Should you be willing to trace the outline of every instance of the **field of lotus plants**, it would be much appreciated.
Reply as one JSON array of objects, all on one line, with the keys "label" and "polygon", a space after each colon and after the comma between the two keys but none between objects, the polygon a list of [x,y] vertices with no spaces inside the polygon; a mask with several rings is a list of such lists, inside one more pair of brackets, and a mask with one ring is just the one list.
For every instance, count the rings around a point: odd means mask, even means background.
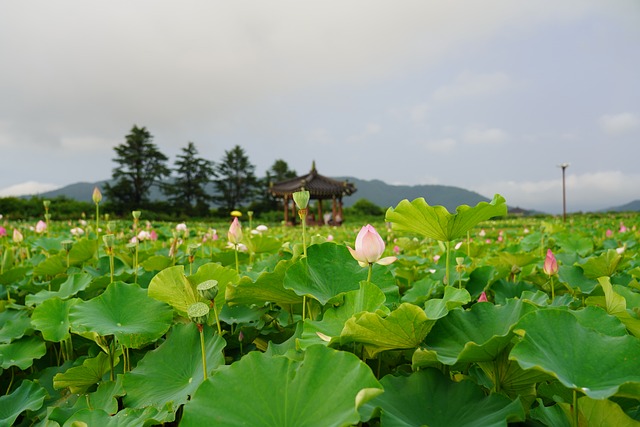
[{"label": "field of lotus plants", "polygon": [[[565,223],[554,217],[508,217],[505,199],[497,194],[490,203],[459,207],[455,213],[420,199],[403,201],[369,224],[345,222],[342,227],[295,227],[261,223],[247,213],[222,223],[149,223],[138,210],[128,220],[52,221],[48,213],[37,223],[0,220],[0,426],[148,426],[152,425],[301,427],[306,426],[640,426],[640,298],[639,217],[632,215],[571,215]],[[309,196],[302,192],[295,197],[303,219]]]}]

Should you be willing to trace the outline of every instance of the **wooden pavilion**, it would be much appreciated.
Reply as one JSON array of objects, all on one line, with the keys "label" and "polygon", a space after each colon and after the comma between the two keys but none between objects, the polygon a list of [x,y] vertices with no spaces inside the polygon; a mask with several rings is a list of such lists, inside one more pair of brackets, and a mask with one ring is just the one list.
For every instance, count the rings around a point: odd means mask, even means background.
[{"label": "wooden pavilion", "polygon": [[[317,200],[317,216],[315,220],[313,218],[314,214],[310,211],[307,217],[307,223],[321,225],[331,223],[335,225],[341,225],[343,217],[343,206],[342,197],[352,195],[356,190],[355,185],[346,181],[339,181],[321,175],[317,172],[314,160],[311,171],[308,174],[275,183],[270,183],[269,191],[272,196],[283,199],[285,224],[296,223],[297,209],[293,200],[293,193],[298,191],[305,190],[309,191],[310,195],[310,200]],[[332,199],[331,216],[329,221],[325,221],[325,217],[322,208],[322,201]]]}]

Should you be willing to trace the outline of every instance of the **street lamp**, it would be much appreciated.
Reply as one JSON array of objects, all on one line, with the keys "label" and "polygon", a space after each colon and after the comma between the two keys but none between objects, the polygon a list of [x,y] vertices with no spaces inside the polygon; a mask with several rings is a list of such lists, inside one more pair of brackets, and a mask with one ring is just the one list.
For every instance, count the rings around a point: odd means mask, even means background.
[{"label": "street lamp", "polygon": [[569,167],[569,163],[564,163],[558,165],[562,170],[562,182],[563,204],[563,222],[566,222],[566,197],[565,176],[565,169]]}]

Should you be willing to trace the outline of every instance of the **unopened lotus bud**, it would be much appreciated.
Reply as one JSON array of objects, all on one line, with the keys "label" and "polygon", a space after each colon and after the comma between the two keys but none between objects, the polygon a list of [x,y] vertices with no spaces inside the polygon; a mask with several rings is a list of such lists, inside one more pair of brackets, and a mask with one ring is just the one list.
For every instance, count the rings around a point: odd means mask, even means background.
[{"label": "unopened lotus bud", "polygon": [[209,306],[202,302],[197,302],[190,305],[187,310],[188,317],[195,323],[198,325],[202,325],[206,323],[208,318],[209,310]]},{"label": "unopened lotus bud", "polygon": [[93,188],[92,199],[95,204],[99,204],[102,200],[102,194],[97,186]]},{"label": "unopened lotus bud", "polygon": [[68,253],[70,250],[74,242],[73,240],[63,240],[61,243],[61,245],[64,251]]},{"label": "unopened lotus bud", "polygon": [[301,190],[293,193],[293,198],[295,203],[299,210],[306,209],[308,205],[310,197],[310,192],[305,190]]},{"label": "unopened lotus bud", "polygon": [[197,290],[199,294],[202,298],[206,300],[213,301],[218,293],[218,280],[208,280],[197,285]]},{"label": "unopened lotus bud", "polygon": [[13,234],[12,238],[14,243],[21,243],[24,239],[23,235],[22,234],[19,230],[14,228],[13,230]]}]

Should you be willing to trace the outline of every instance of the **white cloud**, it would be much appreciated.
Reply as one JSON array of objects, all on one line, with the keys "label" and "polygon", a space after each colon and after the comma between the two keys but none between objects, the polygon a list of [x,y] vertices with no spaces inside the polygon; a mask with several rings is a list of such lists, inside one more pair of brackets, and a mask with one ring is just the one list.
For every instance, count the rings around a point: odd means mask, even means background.
[{"label": "white cloud", "polygon": [[602,129],[608,134],[614,136],[630,133],[640,128],[640,117],[636,114],[625,112],[625,113],[602,115],[598,121]]},{"label": "white cloud", "polygon": [[334,141],[330,134],[328,130],[324,128],[316,128],[306,133],[305,137],[306,141],[313,145],[319,144],[320,145],[333,145]]},{"label": "white cloud", "polygon": [[[637,189],[640,188],[640,174],[625,174],[619,171],[605,171],[592,173],[576,174],[567,173],[566,178],[567,212],[590,211],[601,210],[625,204],[634,200],[629,195],[638,195],[636,199],[640,199]],[[562,179],[553,180],[527,181],[510,181],[496,182],[474,186],[472,190],[489,197],[498,192],[505,197],[509,206],[531,209],[549,213],[558,214],[562,212]]]},{"label": "white cloud", "polygon": [[380,133],[382,129],[381,125],[374,123],[367,123],[364,128],[359,134],[353,135],[347,138],[347,142],[352,143],[360,142],[365,140],[371,136],[375,135]]},{"label": "white cloud", "polygon": [[436,90],[433,95],[433,99],[437,101],[450,101],[462,98],[484,96],[497,93],[509,88],[512,84],[511,78],[504,73],[500,72],[485,74],[475,74],[468,72],[464,72],[457,77],[453,83],[441,87]]},{"label": "white cloud", "polygon": [[34,181],[26,181],[28,182],[19,183],[3,189],[0,189],[0,197],[14,197],[26,195],[33,195],[54,190],[60,188],[60,186],[55,184],[47,183],[42,183]]},{"label": "white cloud", "polygon": [[500,144],[505,142],[508,138],[507,132],[501,129],[497,128],[490,128],[488,129],[474,129],[470,130],[465,133],[464,138],[465,142],[472,144]]},{"label": "white cloud", "polygon": [[452,138],[444,138],[439,140],[429,141],[424,144],[425,148],[430,151],[434,152],[443,153],[449,152],[453,150],[457,144],[456,140]]}]

